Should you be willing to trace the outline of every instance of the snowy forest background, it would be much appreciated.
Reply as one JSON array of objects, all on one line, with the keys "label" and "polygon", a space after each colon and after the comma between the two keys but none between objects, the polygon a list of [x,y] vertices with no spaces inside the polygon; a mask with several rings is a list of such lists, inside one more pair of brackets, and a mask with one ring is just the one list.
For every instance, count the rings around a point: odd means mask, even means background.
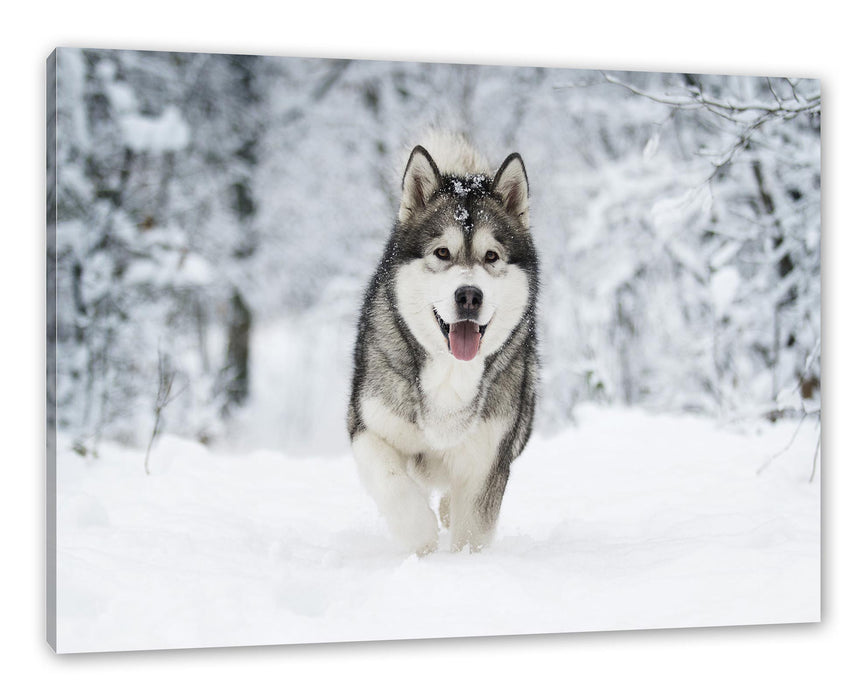
[{"label": "snowy forest background", "polygon": [[56,317],[48,317],[49,344],[49,421],[74,437],[81,452],[93,451],[103,439],[145,446],[156,428],[203,441],[302,452],[343,451],[354,327],[362,294],[395,218],[404,156],[431,123],[466,132],[493,163],[518,150],[526,162],[531,189],[533,230],[543,266],[540,324],[543,373],[537,428],[551,433],[571,423],[581,402],[639,405],[654,411],[696,412],[722,418],[795,416],[820,411],[820,91],[817,81],[769,78],[123,51],[60,49],[56,55],[56,84],[49,83],[49,174],[49,298],[56,294]]}]

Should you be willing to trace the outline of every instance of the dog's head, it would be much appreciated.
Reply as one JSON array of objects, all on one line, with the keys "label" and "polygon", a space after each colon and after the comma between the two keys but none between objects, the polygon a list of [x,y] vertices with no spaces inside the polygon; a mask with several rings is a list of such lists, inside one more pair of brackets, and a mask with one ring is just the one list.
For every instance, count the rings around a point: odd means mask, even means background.
[{"label": "dog's head", "polygon": [[410,156],[403,179],[401,204],[391,248],[398,264],[395,285],[398,311],[417,341],[431,354],[449,353],[458,360],[471,361],[491,355],[501,347],[521,323],[531,322],[530,311],[537,287],[537,260],[529,229],[529,190],[525,168],[519,153],[510,154],[493,177],[486,174],[455,175],[441,172],[426,149],[418,145]]}]

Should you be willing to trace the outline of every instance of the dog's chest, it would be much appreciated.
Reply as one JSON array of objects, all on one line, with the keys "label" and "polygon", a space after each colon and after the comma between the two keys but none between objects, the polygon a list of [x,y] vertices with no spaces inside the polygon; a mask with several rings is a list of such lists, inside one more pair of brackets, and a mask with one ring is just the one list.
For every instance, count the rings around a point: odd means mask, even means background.
[{"label": "dog's chest", "polygon": [[386,401],[374,394],[366,396],[361,400],[361,413],[365,424],[402,452],[409,454],[432,451],[439,452],[451,449],[468,440],[480,425],[480,393],[483,371],[483,362],[461,362],[449,357],[428,361],[417,379],[416,391],[403,395],[404,407],[410,402],[415,406],[412,419],[390,401]]},{"label": "dog's chest", "polygon": [[484,369],[482,360],[467,362],[459,361],[449,356],[429,360],[422,370],[419,378],[422,406],[418,424],[434,449],[445,449],[461,442],[465,435],[477,426],[479,406],[478,396]]}]

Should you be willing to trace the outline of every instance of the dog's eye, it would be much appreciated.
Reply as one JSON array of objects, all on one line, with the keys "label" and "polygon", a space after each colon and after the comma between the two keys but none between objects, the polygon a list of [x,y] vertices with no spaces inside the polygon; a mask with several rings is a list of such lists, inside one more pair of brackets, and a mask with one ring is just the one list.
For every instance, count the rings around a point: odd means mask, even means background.
[{"label": "dog's eye", "polygon": [[486,252],[485,258],[485,262],[490,263],[494,263],[499,259],[499,255],[494,251],[491,250]]},{"label": "dog's eye", "polygon": [[434,253],[436,256],[438,258],[446,261],[450,259],[450,252],[448,248],[444,247],[435,250]]}]

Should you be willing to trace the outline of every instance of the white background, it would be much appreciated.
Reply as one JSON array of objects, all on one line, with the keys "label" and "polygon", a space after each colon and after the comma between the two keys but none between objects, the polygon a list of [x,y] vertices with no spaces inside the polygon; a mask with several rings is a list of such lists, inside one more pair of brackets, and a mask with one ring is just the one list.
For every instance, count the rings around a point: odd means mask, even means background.
[{"label": "white background", "polygon": [[[0,191],[3,203],[2,304],[2,487],[2,693],[10,697],[257,697],[267,694],[323,697],[331,695],[494,696],[677,697],[862,697],[864,612],[864,451],[861,443],[864,389],[863,313],[864,196],[864,99],[862,23],[854,3],[825,2],[818,5],[740,0],[709,4],[682,1],[609,3],[601,10],[562,0],[491,4],[458,2],[337,4],[259,3],[181,5],[178,1],[15,3],[4,11]],[[818,77],[824,94],[824,397],[824,621],[821,625],[461,640],[54,657],[44,640],[44,408],[44,59],[56,45],[500,63],[590,68],[627,68]]]}]

